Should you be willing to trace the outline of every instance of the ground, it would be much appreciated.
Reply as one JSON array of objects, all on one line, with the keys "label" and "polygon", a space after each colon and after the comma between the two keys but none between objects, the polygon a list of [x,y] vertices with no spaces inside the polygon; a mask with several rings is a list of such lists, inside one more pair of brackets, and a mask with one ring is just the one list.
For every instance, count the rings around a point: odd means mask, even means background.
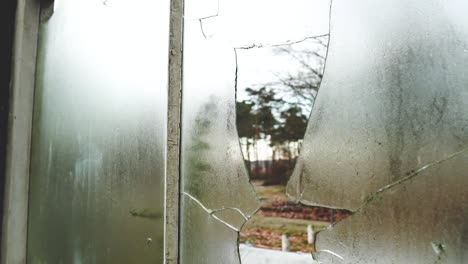
[{"label": "ground", "polygon": [[250,244],[256,247],[281,250],[281,234],[287,234],[289,238],[290,244],[289,250],[295,252],[312,252],[314,249],[314,244],[308,244],[307,237],[307,226],[312,225],[314,232],[318,232],[330,224],[331,217],[333,212],[333,220],[338,221],[350,214],[347,211],[333,210],[326,208],[307,206],[290,202],[285,194],[285,186],[280,185],[264,186],[254,184],[255,189],[261,202],[261,208],[243,227],[240,234],[240,242]]}]

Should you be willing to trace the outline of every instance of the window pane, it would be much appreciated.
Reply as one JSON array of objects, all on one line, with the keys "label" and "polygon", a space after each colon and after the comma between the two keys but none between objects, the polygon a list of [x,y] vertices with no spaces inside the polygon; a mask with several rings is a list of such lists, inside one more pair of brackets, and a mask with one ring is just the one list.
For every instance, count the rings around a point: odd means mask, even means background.
[{"label": "window pane", "polygon": [[[286,67],[293,65],[295,61],[288,56],[277,55],[282,52],[273,46],[287,47],[287,45],[298,44],[297,48],[314,46],[312,39],[321,39],[326,45],[328,38],[330,0],[308,1],[266,1],[222,0],[216,1],[195,0],[186,2],[186,12],[184,30],[184,59],[182,133],[182,154],[181,263],[239,263],[239,231],[245,222],[255,214],[259,206],[245,166],[236,126],[236,97],[242,96],[240,90],[244,90],[246,84],[252,81],[256,83],[270,82],[274,70],[282,72],[281,78],[289,72],[296,72],[297,68]],[[256,66],[263,63],[266,67],[255,72]],[[311,255],[307,254],[303,259],[312,260]],[[319,56],[325,56],[321,49]],[[258,47],[270,47],[262,50]]]},{"label": "window pane", "polygon": [[28,263],[161,263],[163,259],[163,233],[164,151],[166,122],[167,80],[167,57],[169,1],[62,0],[55,3],[55,12],[50,19],[41,25],[32,146],[28,250]]},{"label": "window pane", "polygon": [[468,210],[467,178],[468,116],[468,76],[466,72],[468,65],[468,20],[461,10],[467,10],[468,6],[464,1],[441,1],[437,0],[391,1],[353,0],[355,1],[333,1],[330,38],[329,55],[322,85],[312,112],[299,161],[287,190],[302,202],[352,210],[354,214],[331,229],[318,234],[317,250],[324,250],[318,258],[325,263],[466,263]]}]

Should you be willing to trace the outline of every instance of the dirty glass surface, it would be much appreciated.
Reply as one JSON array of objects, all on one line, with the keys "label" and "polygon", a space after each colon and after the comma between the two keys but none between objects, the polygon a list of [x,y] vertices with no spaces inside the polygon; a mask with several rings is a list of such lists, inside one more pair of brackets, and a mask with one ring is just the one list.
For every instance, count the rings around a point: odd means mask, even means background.
[{"label": "dirty glass surface", "polygon": [[28,263],[161,263],[163,259],[163,228],[164,156],[166,101],[167,56],[169,1],[124,1],[62,0],[55,3],[55,12],[50,19],[41,25],[32,146],[28,242]]},{"label": "dirty glass surface", "polygon": [[462,10],[467,10],[468,4],[463,1],[414,0],[410,1],[378,1],[364,0],[344,1],[336,0],[332,4],[329,54],[322,84],[308,126],[301,155],[288,186],[289,195],[305,203],[353,210],[354,214],[334,227],[319,234],[317,239],[318,259],[324,263],[465,263],[467,247],[466,233],[468,216],[466,199],[468,131],[468,77],[465,72],[468,67],[468,19]]}]

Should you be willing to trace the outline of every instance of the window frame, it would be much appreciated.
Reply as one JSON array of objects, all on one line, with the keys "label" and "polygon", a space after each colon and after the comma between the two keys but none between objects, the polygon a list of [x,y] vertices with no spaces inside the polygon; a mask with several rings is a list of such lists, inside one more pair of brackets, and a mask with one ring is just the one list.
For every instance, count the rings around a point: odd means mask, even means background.
[{"label": "window frame", "polygon": [[[27,263],[28,210],[31,144],[31,137],[33,121],[35,78],[38,40],[41,21],[46,19],[53,15],[53,0],[17,0],[17,6],[14,24],[14,31],[11,67],[11,75],[8,116],[8,134],[5,159],[6,161],[2,234],[0,264],[21,263]],[[169,264],[179,263],[179,222],[180,204],[179,200],[180,188],[180,149],[182,90],[182,58],[183,36],[183,20],[184,0],[170,0],[170,12],[168,63],[167,90],[168,95],[167,110],[167,129],[165,137],[166,145],[164,191],[164,263]]]}]

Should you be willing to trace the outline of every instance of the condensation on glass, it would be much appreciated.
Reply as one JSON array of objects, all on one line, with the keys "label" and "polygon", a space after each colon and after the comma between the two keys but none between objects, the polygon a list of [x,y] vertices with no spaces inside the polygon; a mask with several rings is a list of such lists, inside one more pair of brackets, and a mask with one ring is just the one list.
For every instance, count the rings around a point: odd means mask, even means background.
[{"label": "condensation on glass", "polygon": [[323,82],[309,122],[301,155],[288,187],[288,193],[304,203],[353,210],[354,215],[318,235],[317,241],[318,259],[324,263],[467,263],[468,183],[468,114],[468,24],[468,2],[455,0],[372,1],[368,0],[340,1],[333,1],[329,53]]},{"label": "condensation on glass", "polygon": [[28,263],[158,263],[163,262],[164,184],[164,151],[166,122],[167,80],[167,66],[169,1],[62,0],[56,1],[53,16],[41,25],[32,144],[28,244]]}]

